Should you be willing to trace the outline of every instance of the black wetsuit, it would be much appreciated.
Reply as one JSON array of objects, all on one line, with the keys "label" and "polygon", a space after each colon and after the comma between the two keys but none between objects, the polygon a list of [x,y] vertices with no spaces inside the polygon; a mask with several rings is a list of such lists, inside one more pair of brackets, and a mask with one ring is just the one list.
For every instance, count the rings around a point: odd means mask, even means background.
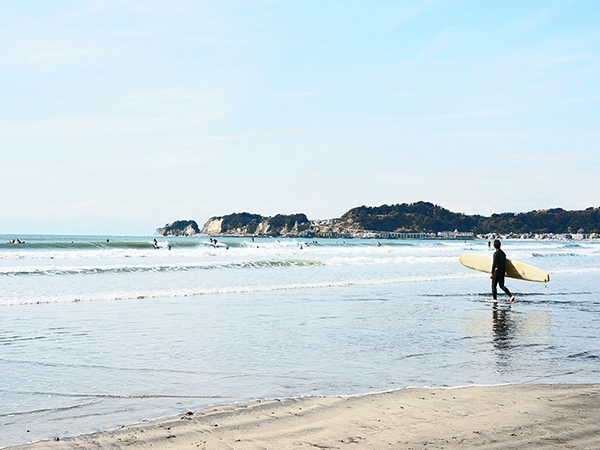
[{"label": "black wetsuit", "polygon": [[504,283],[506,268],[506,256],[504,252],[500,249],[496,249],[493,256],[492,275],[493,275],[492,282],[492,291],[493,299],[496,300],[497,298],[497,284],[510,298],[512,295],[508,288],[505,287]]}]

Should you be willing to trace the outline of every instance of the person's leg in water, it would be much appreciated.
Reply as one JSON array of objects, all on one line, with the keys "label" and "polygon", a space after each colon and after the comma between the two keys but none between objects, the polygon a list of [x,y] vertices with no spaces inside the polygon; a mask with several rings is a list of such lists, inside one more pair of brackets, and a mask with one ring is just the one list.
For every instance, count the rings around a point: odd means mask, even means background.
[{"label": "person's leg in water", "polygon": [[[498,278],[497,282],[501,289],[509,296],[510,300],[510,302],[513,302],[515,298],[510,291],[504,284],[504,277],[502,276],[503,277],[498,277]],[[494,290],[496,290],[495,285],[493,289]]]},{"label": "person's leg in water", "polygon": [[492,284],[491,289],[492,287],[492,292],[493,300],[496,301],[497,301],[497,287],[498,281],[496,276],[495,275],[492,279]]}]

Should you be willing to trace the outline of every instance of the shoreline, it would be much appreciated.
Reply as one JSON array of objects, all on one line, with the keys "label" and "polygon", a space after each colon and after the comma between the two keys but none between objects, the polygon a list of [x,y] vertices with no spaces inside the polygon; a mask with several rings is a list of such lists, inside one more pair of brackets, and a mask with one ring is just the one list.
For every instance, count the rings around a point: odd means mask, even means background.
[{"label": "shoreline", "polygon": [[439,388],[408,388],[366,395],[287,398],[224,405],[91,434],[8,447],[8,449],[55,450],[75,448],[159,448],[182,449],[197,448],[208,449],[321,448],[403,448],[449,449],[481,447],[488,449],[531,448],[552,449],[572,448],[585,449],[600,448],[600,384],[512,384],[508,385]]}]

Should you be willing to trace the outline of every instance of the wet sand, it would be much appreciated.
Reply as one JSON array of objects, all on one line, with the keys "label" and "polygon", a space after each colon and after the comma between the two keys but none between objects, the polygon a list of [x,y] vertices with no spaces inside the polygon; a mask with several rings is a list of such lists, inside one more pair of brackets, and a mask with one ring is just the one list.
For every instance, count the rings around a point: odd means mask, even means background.
[{"label": "wet sand", "polygon": [[250,403],[222,406],[165,419],[128,426],[116,430],[16,447],[34,450],[51,449],[194,449],[383,449],[459,449],[473,448],[496,449],[596,449],[600,448],[600,384],[584,385],[515,385],[437,389],[406,389],[385,393],[351,397],[316,397],[255,401]]}]

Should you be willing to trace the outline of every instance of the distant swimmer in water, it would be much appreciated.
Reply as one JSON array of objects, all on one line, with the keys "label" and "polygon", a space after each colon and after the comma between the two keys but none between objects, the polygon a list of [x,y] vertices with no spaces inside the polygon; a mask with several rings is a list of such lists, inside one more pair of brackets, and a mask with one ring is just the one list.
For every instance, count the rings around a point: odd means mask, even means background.
[{"label": "distant swimmer in water", "polygon": [[502,290],[509,296],[511,304],[515,298],[511,293],[509,289],[505,287],[504,283],[506,268],[506,254],[500,249],[501,245],[500,241],[497,238],[494,242],[495,251],[493,255],[493,263],[490,277],[492,280],[492,290],[493,300],[497,301],[497,286],[499,285]]},{"label": "distant swimmer in water", "polygon": [[158,243],[155,237],[153,241],[154,248],[158,249],[159,248]]}]

